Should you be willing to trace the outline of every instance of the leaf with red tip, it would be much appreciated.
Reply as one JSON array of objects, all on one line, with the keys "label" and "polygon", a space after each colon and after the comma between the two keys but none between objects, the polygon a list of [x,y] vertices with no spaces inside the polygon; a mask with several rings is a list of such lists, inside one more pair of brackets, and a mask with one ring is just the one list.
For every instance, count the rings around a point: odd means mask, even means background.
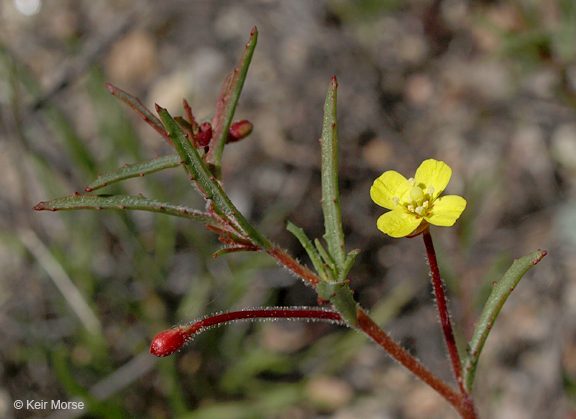
[{"label": "leaf with red tip", "polygon": [[145,175],[169,168],[173,168],[179,166],[182,162],[180,156],[176,154],[171,154],[173,155],[160,156],[150,160],[130,165],[126,165],[112,172],[101,175],[85,189],[88,193],[114,183],[127,179]]},{"label": "leaf with red tip", "polygon": [[109,83],[105,83],[105,87],[109,90],[111,94],[115,96],[124,102],[133,109],[134,109],[139,116],[143,119],[153,128],[172,146],[171,140],[160,120],[150,111],[143,105],[139,99],[125,92]]},{"label": "leaf with red tip", "polygon": [[214,116],[212,120],[213,137],[207,157],[207,162],[213,165],[216,171],[215,176],[220,179],[221,163],[223,149],[228,137],[229,130],[231,123],[244,83],[251,60],[256,46],[258,34],[257,28],[254,27],[243,55],[238,65],[234,70],[232,77],[226,80],[219,96]]},{"label": "leaf with red tip", "polygon": [[171,215],[192,219],[208,224],[219,226],[219,221],[209,214],[182,206],[158,201],[145,198],[141,196],[119,195],[110,196],[108,195],[94,195],[79,194],[71,196],[60,198],[54,200],[41,202],[32,209],[39,210],[49,210],[54,211],[61,210],[98,209],[96,210],[107,209],[143,210]]}]

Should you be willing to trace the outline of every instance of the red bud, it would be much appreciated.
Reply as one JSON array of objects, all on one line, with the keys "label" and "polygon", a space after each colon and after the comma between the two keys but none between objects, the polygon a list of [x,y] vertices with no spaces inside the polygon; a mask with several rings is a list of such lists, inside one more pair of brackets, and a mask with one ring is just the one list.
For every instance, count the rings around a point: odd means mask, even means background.
[{"label": "red bud", "polygon": [[152,342],[150,348],[150,353],[158,357],[164,357],[172,354],[181,348],[186,342],[188,337],[187,332],[187,328],[183,327],[178,327],[164,331],[157,335]]},{"label": "red bud", "polygon": [[227,143],[235,142],[240,140],[246,137],[251,133],[253,128],[253,124],[247,120],[243,120],[232,124],[230,127],[227,139]]},{"label": "red bud", "polygon": [[203,147],[207,146],[212,138],[212,128],[210,123],[209,122],[205,122],[200,125],[199,129],[198,138],[198,145],[199,147]]}]

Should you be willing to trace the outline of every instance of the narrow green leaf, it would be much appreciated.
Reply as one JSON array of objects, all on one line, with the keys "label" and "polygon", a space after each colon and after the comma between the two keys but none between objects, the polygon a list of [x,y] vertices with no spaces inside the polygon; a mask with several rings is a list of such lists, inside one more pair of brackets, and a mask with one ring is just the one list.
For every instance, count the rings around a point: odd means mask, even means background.
[{"label": "narrow green leaf", "polygon": [[232,77],[226,80],[220,95],[218,99],[215,113],[212,119],[213,137],[207,157],[207,162],[213,167],[215,176],[219,179],[221,178],[221,161],[224,147],[228,137],[228,133],[243,86],[252,57],[257,43],[258,32],[255,26],[252,31],[244,53],[238,65],[234,70]]},{"label": "narrow green leaf", "polygon": [[548,252],[539,250],[514,261],[512,265],[504,275],[501,280],[494,284],[492,291],[481,313],[471,339],[468,345],[468,355],[464,362],[464,383],[467,390],[471,392],[475,376],[475,372],[480,355],[489,333],[503,305],[508,297],[528,270],[539,262]]},{"label": "narrow green leaf", "polygon": [[109,90],[111,94],[117,97],[129,106],[136,111],[136,113],[161,135],[168,143],[172,145],[170,137],[166,132],[160,120],[150,111],[143,105],[139,99],[125,92],[109,83],[105,83],[105,87]]},{"label": "narrow green leaf", "polygon": [[180,156],[176,154],[171,154],[173,155],[160,156],[150,160],[130,165],[126,164],[126,165],[112,172],[101,175],[85,189],[88,193],[113,183],[127,179],[146,175],[165,169],[179,166],[182,162]]},{"label": "narrow green leaf", "polygon": [[263,249],[268,249],[272,248],[272,244],[253,227],[236,208],[222,189],[219,183],[209,170],[204,162],[200,157],[197,151],[192,145],[181,128],[166,110],[156,104],[156,109],[188,173],[197,184],[203,193],[205,198],[213,202],[215,211],[221,211],[220,215],[228,219],[233,226],[239,226],[243,233],[253,241],[253,243]]},{"label": "narrow green leaf", "polygon": [[322,207],[324,216],[325,230],[325,239],[328,245],[328,251],[336,263],[338,270],[342,268],[346,258],[344,246],[344,237],[342,227],[340,203],[339,202],[338,179],[337,171],[338,167],[337,129],[336,120],[337,80],[333,75],[324,106],[324,115],[322,135],[321,139],[322,157],[322,176],[321,180],[322,186]]},{"label": "narrow green leaf", "polygon": [[305,233],[303,229],[288,221],[286,225],[287,230],[293,234],[299,241],[303,247],[306,251],[317,273],[321,276],[324,281],[330,281],[326,271],[322,260],[320,256]]},{"label": "narrow green leaf", "polygon": [[53,211],[62,210],[77,210],[81,209],[102,210],[116,209],[137,210],[142,210],[161,213],[186,218],[193,219],[208,224],[220,224],[209,214],[183,206],[171,204],[145,198],[141,196],[119,195],[91,195],[77,194],[72,196],[41,202],[34,207],[35,210],[49,210]]},{"label": "narrow green leaf", "polygon": [[360,252],[359,248],[354,250],[350,252],[349,252],[343,265],[339,273],[337,281],[341,282],[345,281],[348,274],[355,261],[356,257]]},{"label": "narrow green leaf", "polygon": [[328,270],[327,271],[329,275],[329,281],[334,282],[336,281],[338,268],[336,266],[334,260],[328,252],[324,248],[319,239],[316,238],[314,241],[314,244],[318,252],[322,258],[325,266]]}]

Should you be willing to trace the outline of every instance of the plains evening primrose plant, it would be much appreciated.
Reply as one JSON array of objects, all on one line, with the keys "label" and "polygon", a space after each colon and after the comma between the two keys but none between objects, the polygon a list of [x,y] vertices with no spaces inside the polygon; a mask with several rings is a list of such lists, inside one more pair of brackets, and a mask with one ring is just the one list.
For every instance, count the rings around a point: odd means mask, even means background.
[{"label": "plains evening primrose plant", "polygon": [[444,397],[464,419],[478,418],[472,394],[472,389],[477,363],[485,341],[503,304],[526,271],[540,261],[547,253],[539,250],[516,260],[500,281],[496,282],[479,318],[462,361],[454,336],[430,232],[430,225],[452,226],[466,207],[466,200],[456,196],[440,196],[451,178],[451,170],[445,163],[430,159],[423,162],[412,180],[392,171],[386,172],[375,181],[371,191],[372,200],[390,210],[378,219],[378,229],[393,237],[411,237],[422,235],[426,248],[443,332],[458,388],[454,389],[412,356],[386,333],[353,298],[348,275],[359,250],[345,251],[338,187],[337,171],[336,78],[332,77],[325,103],[321,142],[322,160],[322,207],[324,215],[326,249],[319,239],[311,241],[302,229],[289,222],[286,227],[300,241],[314,266],[315,272],[298,262],[284,250],[269,240],[250,223],[234,205],[222,187],[221,170],[222,153],[225,145],[242,139],[252,131],[252,125],[249,121],[231,122],[257,41],[257,31],[255,27],[239,64],[225,81],[217,101],[213,117],[209,121],[197,122],[188,103],[184,101],[185,117],[173,117],[163,108],[156,106],[157,117],[136,98],[111,85],[106,85],[110,92],[132,108],[173,147],[175,153],[123,167],[100,176],[85,189],[90,193],[112,183],[180,166],[207,202],[204,211],[140,196],[79,194],[40,203],[33,208],[37,210],[112,209],[149,211],[198,221],[217,234],[224,245],[213,257],[236,251],[256,251],[266,253],[317,291],[319,304],[329,307],[263,307],[216,314],[186,325],[181,325],[162,332],[151,341],[150,351],[154,356],[164,357],[175,353],[197,334],[213,326],[246,319],[302,319],[334,322],[353,328],[365,334],[397,361]]}]

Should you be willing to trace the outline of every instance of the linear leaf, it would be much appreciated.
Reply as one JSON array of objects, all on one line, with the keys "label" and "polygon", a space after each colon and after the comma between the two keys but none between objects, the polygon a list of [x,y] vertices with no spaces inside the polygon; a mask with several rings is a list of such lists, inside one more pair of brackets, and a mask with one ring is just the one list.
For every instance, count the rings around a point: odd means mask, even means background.
[{"label": "linear leaf", "polygon": [[339,272],[339,276],[337,282],[342,282],[346,280],[346,277],[355,261],[356,257],[360,252],[360,250],[356,249],[349,252],[343,265],[340,271]]},{"label": "linear leaf", "polygon": [[212,120],[213,136],[207,158],[207,161],[214,169],[215,176],[220,180],[221,174],[221,161],[224,147],[226,143],[230,126],[246,78],[247,72],[257,43],[258,31],[254,26],[242,57],[231,78],[227,78],[218,99],[215,114]]},{"label": "linear leaf", "polygon": [[101,175],[84,190],[87,192],[91,192],[113,183],[127,179],[150,174],[165,169],[179,166],[182,162],[180,156],[176,154],[171,154],[173,155],[160,156],[150,160],[130,165],[126,165],[112,172]]},{"label": "linear leaf", "polygon": [[324,106],[324,114],[322,135],[321,139],[322,157],[322,176],[321,180],[322,186],[322,207],[324,216],[325,230],[325,239],[328,245],[328,251],[336,263],[338,269],[342,269],[346,260],[346,256],[344,246],[344,237],[342,229],[341,212],[339,200],[338,181],[338,177],[337,173],[338,167],[337,129],[336,118],[337,79],[333,75]]},{"label": "linear leaf", "polygon": [[328,281],[330,280],[323,264],[322,259],[310,240],[306,235],[303,229],[288,221],[286,225],[287,230],[293,234],[299,241],[302,246],[306,251],[317,273],[321,276],[324,281]]},{"label": "linear leaf", "polygon": [[96,210],[122,209],[131,210],[142,210],[161,213],[186,218],[192,219],[209,224],[219,224],[210,214],[183,206],[166,203],[156,200],[152,200],[141,196],[121,195],[95,195],[77,194],[72,196],[41,202],[34,207],[35,210],[52,210],[50,211],[87,209]]},{"label": "linear leaf", "polygon": [[170,145],[172,145],[170,137],[166,132],[160,120],[150,111],[143,105],[139,99],[125,92],[109,83],[105,83],[105,87],[109,90],[111,94],[117,97],[129,106],[136,111],[136,113],[158,132]]},{"label": "linear leaf", "polygon": [[467,390],[471,392],[478,360],[489,333],[503,305],[508,297],[528,270],[539,262],[548,252],[539,250],[514,261],[513,264],[504,275],[501,280],[495,283],[478,320],[471,339],[468,346],[468,355],[464,362],[464,370],[463,368],[464,382]]}]

